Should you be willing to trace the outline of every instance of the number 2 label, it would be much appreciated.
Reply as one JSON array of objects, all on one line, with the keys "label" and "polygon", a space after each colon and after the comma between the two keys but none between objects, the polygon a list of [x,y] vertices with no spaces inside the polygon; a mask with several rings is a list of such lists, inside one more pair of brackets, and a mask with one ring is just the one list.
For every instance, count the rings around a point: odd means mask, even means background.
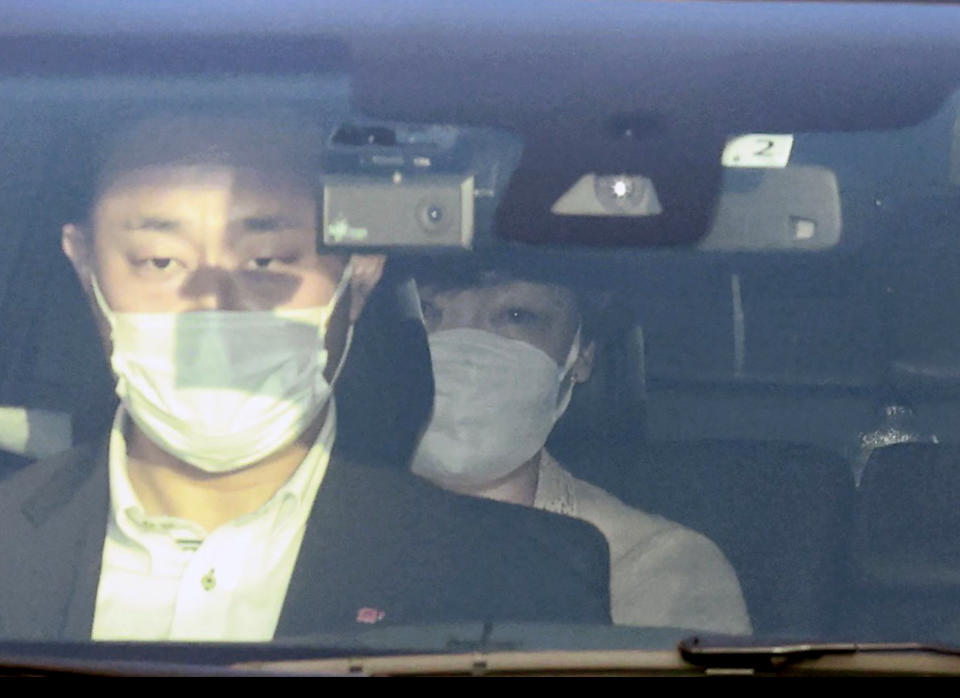
[{"label": "number 2 label", "polygon": [[723,152],[721,162],[724,167],[785,168],[789,161],[794,139],[793,135],[787,134],[746,134],[734,138],[728,141]]}]

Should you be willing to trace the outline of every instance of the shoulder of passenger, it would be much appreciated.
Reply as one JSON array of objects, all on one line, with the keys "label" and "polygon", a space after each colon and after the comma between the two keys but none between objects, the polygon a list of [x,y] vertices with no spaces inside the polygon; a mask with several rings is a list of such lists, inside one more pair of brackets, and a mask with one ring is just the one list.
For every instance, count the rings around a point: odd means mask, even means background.
[{"label": "shoulder of passenger", "polygon": [[722,559],[722,554],[712,541],[696,531],[664,517],[632,507],[601,488],[581,480],[575,480],[577,488],[577,505],[582,518],[593,523],[605,534],[610,545],[612,558],[616,559],[629,554],[648,553],[665,548],[714,554]]}]

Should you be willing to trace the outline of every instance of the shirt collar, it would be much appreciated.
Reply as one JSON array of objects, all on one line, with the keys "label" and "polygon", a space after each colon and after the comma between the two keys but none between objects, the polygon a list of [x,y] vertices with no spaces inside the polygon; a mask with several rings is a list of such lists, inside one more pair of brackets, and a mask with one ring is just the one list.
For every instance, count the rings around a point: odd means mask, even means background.
[{"label": "shirt collar", "polygon": [[[264,516],[271,511],[276,511],[275,526],[293,520],[297,523],[305,522],[327,468],[336,433],[336,411],[334,402],[331,398],[327,416],[313,445],[296,471],[261,508],[234,521],[239,524]],[[161,516],[148,517],[134,490],[128,474],[126,440],[124,434],[128,416],[121,403],[113,420],[108,447],[108,463],[111,519],[125,534],[133,536],[146,529],[188,529],[202,538],[207,532],[194,522],[173,517]]]},{"label": "shirt collar", "polygon": [[570,516],[577,516],[576,498],[574,493],[575,483],[573,476],[561,466],[545,448],[541,452],[541,456],[538,471],[538,479],[533,506],[536,508]]}]

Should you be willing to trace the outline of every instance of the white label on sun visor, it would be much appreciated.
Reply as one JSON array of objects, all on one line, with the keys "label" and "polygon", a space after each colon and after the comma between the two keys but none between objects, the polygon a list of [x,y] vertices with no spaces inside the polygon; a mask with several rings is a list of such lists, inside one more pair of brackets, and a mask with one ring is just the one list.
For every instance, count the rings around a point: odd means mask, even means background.
[{"label": "white label on sun visor", "polygon": [[790,134],[748,134],[733,138],[726,144],[722,156],[722,165],[726,167],[785,168],[788,164],[794,140],[794,136]]}]

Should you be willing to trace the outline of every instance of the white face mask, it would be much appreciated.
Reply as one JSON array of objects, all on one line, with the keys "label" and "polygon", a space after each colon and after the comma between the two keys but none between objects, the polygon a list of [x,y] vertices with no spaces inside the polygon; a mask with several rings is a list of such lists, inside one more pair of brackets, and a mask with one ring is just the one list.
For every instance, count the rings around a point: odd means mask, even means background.
[{"label": "white face mask", "polygon": [[[200,311],[180,313],[140,313],[112,312],[93,279],[94,296],[110,325],[113,348],[111,363],[117,378],[116,392],[136,425],[166,452],[208,473],[222,473],[242,469],[291,444],[309,427],[330,399],[333,384],[323,377],[327,362],[326,336],[330,319],[350,279],[352,269],[348,264],[330,301],[324,307],[262,311]],[[352,335],[352,326],[340,363],[342,367]]]},{"label": "white face mask", "polygon": [[543,351],[523,341],[505,338],[490,332],[467,328],[436,332],[429,337],[435,384],[435,401],[432,417],[413,459],[412,471],[445,487],[464,488],[484,486],[505,477],[536,454],[543,446],[555,423],[565,411],[572,394],[572,382],[564,388],[564,384],[579,354],[580,332],[576,334],[565,364],[561,367]]}]

